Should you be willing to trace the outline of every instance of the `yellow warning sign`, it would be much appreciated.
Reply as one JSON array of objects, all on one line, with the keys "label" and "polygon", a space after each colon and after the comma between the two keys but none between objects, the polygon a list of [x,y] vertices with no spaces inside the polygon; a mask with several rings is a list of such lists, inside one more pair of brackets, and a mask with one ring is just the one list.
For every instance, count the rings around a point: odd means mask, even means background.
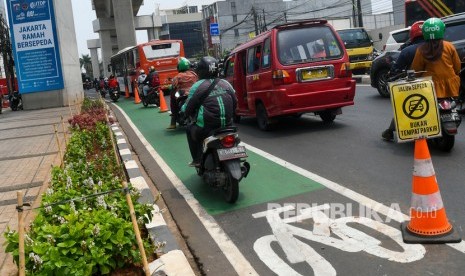
[{"label": "yellow warning sign", "polygon": [[418,79],[414,81],[405,81],[389,83],[389,87],[391,92],[391,101],[394,112],[394,116],[397,133],[398,142],[405,142],[421,138],[429,138],[441,136],[441,131],[437,100],[432,79]]}]

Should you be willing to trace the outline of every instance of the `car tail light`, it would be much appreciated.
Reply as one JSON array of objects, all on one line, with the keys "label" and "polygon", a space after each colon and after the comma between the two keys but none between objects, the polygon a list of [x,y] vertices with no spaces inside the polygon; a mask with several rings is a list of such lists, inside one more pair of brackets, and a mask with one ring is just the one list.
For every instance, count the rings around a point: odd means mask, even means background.
[{"label": "car tail light", "polygon": [[273,80],[278,83],[284,84],[288,84],[292,83],[292,81],[289,74],[286,70],[274,70],[273,73]]},{"label": "car tail light", "polygon": [[383,50],[381,51],[385,51],[386,47],[386,45],[387,44],[383,45]]},{"label": "car tail light", "polygon": [[350,62],[344,62],[346,63],[342,63],[340,71],[340,77],[351,77],[352,73],[350,69]]},{"label": "car tail light", "polygon": [[221,143],[225,148],[229,148],[234,146],[236,141],[235,136],[233,135],[228,135],[226,136],[221,139]]}]

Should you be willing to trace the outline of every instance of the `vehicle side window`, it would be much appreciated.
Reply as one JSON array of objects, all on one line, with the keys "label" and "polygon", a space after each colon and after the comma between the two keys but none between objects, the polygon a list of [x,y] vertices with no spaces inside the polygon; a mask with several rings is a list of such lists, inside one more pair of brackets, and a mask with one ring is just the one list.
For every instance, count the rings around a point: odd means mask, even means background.
[{"label": "vehicle side window", "polygon": [[259,45],[252,48],[248,49],[247,58],[247,71],[248,73],[252,73],[256,71],[260,68],[261,49],[261,45]]},{"label": "vehicle side window", "polygon": [[465,27],[465,22],[458,22],[460,23],[448,24],[446,27],[444,35],[444,39],[451,42],[459,41],[461,40],[465,40],[465,32],[462,31]]},{"label": "vehicle side window", "polygon": [[233,76],[234,70],[234,60],[235,59],[231,58],[229,59],[228,60],[226,66],[225,76],[228,77]]},{"label": "vehicle side window", "polygon": [[264,42],[263,52],[262,61],[262,68],[266,68],[270,67],[271,63],[271,50],[270,38],[267,38]]},{"label": "vehicle side window", "polygon": [[404,31],[392,34],[392,36],[396,42],[401,43],[402,43],[406,42],[409,38],[409,30],[406,30]]}]

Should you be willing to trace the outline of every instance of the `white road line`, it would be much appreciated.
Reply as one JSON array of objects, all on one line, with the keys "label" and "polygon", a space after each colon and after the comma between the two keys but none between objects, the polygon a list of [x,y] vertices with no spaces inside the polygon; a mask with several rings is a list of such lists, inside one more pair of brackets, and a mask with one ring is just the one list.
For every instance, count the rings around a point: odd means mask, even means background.
[{"label": "white road line", "polygon": [[239,275],[258,275],[258,274],[245,257],[244,257],[236,246],[211,215],[209,215],[182,182],[160,156],[142,134],[123,110],[118,105],[113,105],[119,109],[143,144],[168,178],[173,184],[178,191],[185,199],[187,203],[207,230],[211,236],[238,274]]},{"label": "white road line", "polygon": [[[243,145],[249,150],[271,161],[314,181],[318,182],[329,189],[361,204],[370,208],[379,213],[399,222],[408,221],[410,217],[394,209],[388,207],[363,195],[342,186],[334,182],[310,172],[302,168],[288,162],[280,158],[270,154],[257,148],[242,142]],[[452,244],[446,244],[448,245],[456,250],[465,254],[465,241],[462,240],[460,243]]]}]

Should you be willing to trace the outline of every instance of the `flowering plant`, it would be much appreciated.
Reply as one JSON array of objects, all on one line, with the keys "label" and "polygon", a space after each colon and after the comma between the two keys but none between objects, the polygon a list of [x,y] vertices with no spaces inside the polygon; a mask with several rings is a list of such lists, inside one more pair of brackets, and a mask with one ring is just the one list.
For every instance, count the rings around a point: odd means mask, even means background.
[{"label": "flowering plant", "polygon": [[[110,139],[111,132],[107,125],[97,121],[92,131],[85,128],[74,128],[65,156],[64,168],[53,167],[49,186],[43,196],[41,206],[25,238],[26,270],[28,274],[39,275],[93,275],[108,274],[115,269],[133,265],[141,267],[141,255],[137,248],[129,211],[121,184],[124,178],[123,170],[116,161]],[[136,201],[141,196],[135,188],[129,189],[140,228],[144,229],[146,221],[153,209],[152,205],[141,204]],[[18,232],[8,230],[5,234],[6,242],[6,252],[11,252],[16,263],[19,263],[18,240]],[[152,256],[155,249],[147,236],[143,241],[147,256]],[[96,108],[89,108],[93,113]],[[96,112],[101,114],[105,110]]]}]

